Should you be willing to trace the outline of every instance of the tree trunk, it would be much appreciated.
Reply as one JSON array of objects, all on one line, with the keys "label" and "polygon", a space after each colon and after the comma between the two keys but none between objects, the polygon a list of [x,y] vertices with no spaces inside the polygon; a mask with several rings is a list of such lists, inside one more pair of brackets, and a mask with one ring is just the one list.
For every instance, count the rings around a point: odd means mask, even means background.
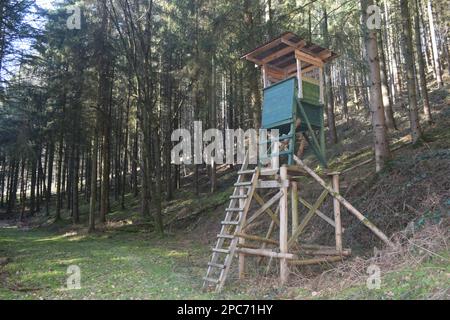
[{"label": "tree trunk", "polygon": [[78,188],[79,184],[79,170],[80,156],[79,147],[77,146],[75,151],[74,154],[75,155],[73,172],[73,183],[72,188],[73,192],[72,199],[72,215],[74,225],[79,223],[79,192]]},{"label": "tree trunk", "polygon": [[[331,143],[336,144],[338,140],[335,122],[334,99],[332,87],[331,72],[331,66],[327,65],[325,68],[326,90],[326,102],[327,118],[329,137]],[[323,7],[323,34],[325,47],[329,47],[330,45],[328,29],[328,15],[327,11],[325,7]]]},{"label": "tree trunk", "polygon": [[36,163],[37,159],[34,157],[36,154],[35,152],[30,160],[31,177],[30,194],[30,215],[34,215],[36,208],[36,185],[37,187],[36,178],[36,172],[37,168]]},{"label": "tree trunk", "polygon": [[431,39],[433,56],[434,63],[435,69],[436,80],[438,84],[439,88],[443,87],[443,83],[439,58],[439,54],[438,50],[434,20],[431,0],[428,0],[427,7],[429,22],[429,27]]},{"label": "tree trunk", "polygon": [[55,150],[53,141],[50,142],[49,150],[48,171],[47,176],[47,180],[46,201],[46,215],[49,216],[50,207],[51,195],[51,191],[53,175],[53,168],[54,156]]},{"label": "tree trunk", "polygon": [[91,163],[90,167],[91,171],[90,177],[91,175],[90,196],[90,201],[89,222],[89,232],[95,231],[95,216],[97,205],[96,207],[97,195],[97,172],[98,144],[97,129],[94,132],[94,138],[91,156]]},{"label": "tree trunk", "polygon": [[0,181],[0,190],[1,194],[0,201],[0,207],[3,208],[4,206],[4,195],[5,189],[6,171],[6,165],[7,167],[6,157],[1,157],[2,161],[0,162],[1,166]]},{"label": "tree trunk", "polygon": [[106,0],[98,0],[99,4],[99,16],[101,17],[98,38],[98,45],[96,49],[98,60],[97,70],[98,74],[98,106],[101,111],[102,131],[103,144],[102,144],[101,169],[101,178],[100,213],[100,222],[105,224],[107,213],[109,209],[109,186],[110,164],[110,135],[111,119],[110,115],[111,109],[111,101],[113,74],[111,67],[111,58],[108,51],[109,18]]},{"label": "tree trunk", "polygon": [[21,179],[20,198],[21,208],[20,221],[23,221],[25,216],[26,198],[26,190],[28,171],[25,177],[25,169],[26,161],[25,157],[22,161],[20,179]]},{"label": "tree trunk", "polygon": [[[382,101],[382,96],[379,59],[377,37],[376,31],[372,30],[367,30],[364,25],[364,34],[367,55],[366,55],[370,70],[370,110],[372,117],[372,124],[374,135],[374,143],[375,155],[376,171],[379,172],[384,168],[386,163],[391,157],[387,136],[385,121],[384,109]],[[372,0],[361,0],[362,13],[364,22],[367,18],[367,7],[374,4]]]},{"label": "tree trunk", "polygon": [[419,71],[419,75],[420,85],[422,96],[423,108],[426,121],[430,124],[432,123],[432,118],[430,105],[429,101],[427,83],[425,69],[425,64],[423,56],[422,47],[420,27],[419,18],[419,12],[420,8],[419,5],[418,0],[415,0],[415,4],[414,11],[416,12],[414,18],[415,40],[417,58]]},{"label": "tree trunk", "polygon": [[[210,128],[214,129],[216,126],[217,115],[216,114],[216,80],[217,82],[216,71],[214,52],[211,61],[211,85],[210,110],[211,114],[210,121]],[[210,192],[213,193],[216,191],[217,178],[216,173],[216,164],[213,159],[209,165],[211,166],[211,174],[210,178],[211,186]]]},{"label": "tree trunk", "polygon": [[388,75],[387,68],[386,59],[384,49],[382,36],[383,35],[379,34],[378,39],[379,39],[380,57],[380,74],[381,80],[382,98],[384,110],[385,114],[386,124],[389,129],[393,129],[397,130],[396,123],[394,117],[393,106],[392,95],[390,91],[387,76]]},{"label": "tree trunk", "polygon": [[418,142],[422,137],[422,132],[420,127],[417,104],[416,89],[414,73],[414,66],[415,66],[413,53],[412,30],[410,12],[408,5],[408,0],[400,0],[401,12],[404,22],[404,26],[402,34],[403,50],[405,65],[404,67],[407,75],[407,83],[409,107],[409,114],[411,131],[413,143]]},{"label": "tree trunk", "polygon": [[128,92],[127,101],[126,112],[125,123],[124,154],[123,166],[122,171],[122,178],[121,201],[121,208],[125,210],[125,194],[127,190],[126,177],[127,177],[128,169],[128,148],[129,126],[129,116],[131,104],[130,100],[131,98],[131,84],[129,84],[129,88]]},{"label": "tree trunk", "polygon": [[57,174],[57,188],[56,192],[57,202],[55,220],[56,221],[60,220],[61,216],[62,198],[61,190],[62,182],[62,173],[63,153],[63,137],[62,134],[59,143],[58,155]]}]

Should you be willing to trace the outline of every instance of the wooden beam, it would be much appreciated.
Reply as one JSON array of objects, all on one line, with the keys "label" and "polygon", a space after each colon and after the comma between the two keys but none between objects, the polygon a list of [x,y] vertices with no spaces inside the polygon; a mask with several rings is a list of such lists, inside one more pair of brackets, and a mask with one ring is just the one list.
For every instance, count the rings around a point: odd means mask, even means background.
[{"label": "wooden beam", "polygon": [[[282,187],[280,192],[282,193],[282,197],[280,199],[280,230],[279,234],[280,252],[282,254],[288,254],[288,187]],[[280,283],[282,287],[288,282],[289,271],[287,262],[286,258],[280,258]],[[280,175],[281,181],[287,181],[287,166],[280,167]]]},{"label": "wooden beam", "polygon": [[[244,279],[245,277],[245,255],[243,255],[239,254],[238,263],[238,269],[239,279]],[[243,199],[239,199],[239,206],[240,208],[244,207],[245,203],[245,200]],[[245,195],[245,191],[244,188],[239,188],[239,195],[241,196]],[[239,239],[238,242],[239,245],[244,245],[245,243],[245,239]],[[242,224],[245,225],[245,219],[243,219]]]},{"label": "wooden beam", "polygon": [[291,185],[291,208],[292,212],[291,213],[292,219],[291,223],[292,227],[291,235],[295,234],[297,228],[299,223],[298,201],[299,196],[298,195],[298,183],[296,182],[292,182]]},{"label": "wooden beam", "polygon": [[265,64],[291,53],[293,53],[295,49],[293,47],[287,46],[287,47],[277,51],[264,58],[261,60],[263,64]]},{"label": "wooden beam", "polygon": [[325,181],[321,178],[300,159],[295,155],[294,156],[295,162],[304,168],[308,173],[312,177],[325,189],[344,206],[368,228],[387,245],[392,248],[395,248],[395,246],[383,232],[377,228],[377,227],[352,205],[338,193],[334,192],[333,188],[325,183]]},{"label": "wooden beam", "polygon": [[303,87],[302,78],[302,74],[301,59],[300,61],[297,57],[296,60],[297,73],[298,87],[298,98],[303,98]]},{"label": "wooden beam", "polygon": [[328,49],[325,49],[318,53],[319,58],[323,60],[323,61],[330,57],[332,55],[332,51]]},{"label": "wooden beam", "polygon": [[246,57],[247,60],[253,62],[258,65],[259,65],[259,66],[263,64],[263,62],[261,60],[254,58],[250,56]]},{"label": "wooden beam", "polygon": [[277,245],[278,247],[279,243],[279,242],[275,240],[270,239],[257,236],[240,233],[236,233],[235,236],[249,240],[262,242]]},{"label": "wooden beam", "polygon": [[[251,201],[247,201],[243,199],[239,199],[239,207],[244,209],[240,214],[241,225],[245,225],[247,216],[251,203]],[[247,195],[250,200],[253,194],[254,194],[256,185],[259,177],[259,168],[256,168],[254,173],[252,177],[252,184],[250,190],[249,189]],[[245,255],[239,255],[239,277],[242,278],[245,276]],[[242,245],[245,244],[245,239],[238,238],[238,242]],[[245,193],[244,188],[239,188],[239,194],[244,195]],[[240,232],[241,230],[240,226],[238,226],[235,231]],[[242,179],[242,175],[240,175],[240,179]],[[232,259],[232,257],[228,256],[228,258]],[[232,242],[232,244],[234,243],[236,242]]]},{"label": "wooden beam", "polygon": [[300,246],[300,252],[303,254],[309,255],[328,256],[337,256],[335,255],[341,256],[339,255],[345,256],[349,256],[351,255],[351,251],[350,249],[346,249],[341,251],[336,250],[335,248],[325,249],[304,249]]},{"label": "wooden beam", "polygon": [[296,50],[295,52],[296,58],[297,58],[302,61],[312,64],[319,67],[323,67],[324,65],[323,61],[319,58],[312,56],[303,52],[299,50]]},{"label": "wooden beam", "polygon": [[271,74],[283,75],[285,74],[285,70],[281,68],[268,64],[265,64],[267,71],[270,71]]},{"label": "wooden beam", "polygon": [[279,258],[283,260],[290,259],[295,259],[296,255],[289,253],[280,253],[265,249],[256,249],[242,248],[235,250],[239,253],[262,256],[275,258]]},{"label": "wooden beam", "polygon": [[306,173],[301,167],[294,165],[290,165],[292,166],[287,166],[288,175],[297,175],[305,176],[306,174]]},{"label": "wooden beam", "polygon": [[283,80],[285,78],[285,74],[283,73],[277,72],[272,70],[268,68],[266,70],[268,77],[271,77],[276,79]]},{"label": "wooden beam", "polygon": [[257,185],[257,189],[267,189],[267,188],[271,189],[275,188],[280,188],[284,186],[288,187],[289,185],[289,181],[281,182],[273,180],[271,181],[260,180]]},{"label": "wooden beam", "polygon": [[[269,208],[277,201],[282,197],[282,192],[280,191],[273,197],[268,201],[260,208],[247,220],[247,225],[242,229],[244,229],[249,225],[257,218]],[[256,194],[255,192],[254,196]],[[278,224],[279,226],[279,221]]]},{"label": "wooden beam", "polygon": [[[267,207],[265,211],[277,225],[279,225],[279,221],[276,215],[270,208],[270,207],[271,206]],[[262,206],[266,205],[265,204],[265,202],[263,198],[261,197],[255,191],[254,196],[255,200]]]},{"label": "wooden beam", "polygon": [[268,85],[268,78],[267,65],[263,65],[262,68],[262,74],[263,88],[266,88]]},{"label": "wooden beam", "polygon": [[343,257],[341,256],[337,256],[333,257],[327,257],[310,259],[298,260],[289,260],[289,263],[293,265],[308,265],[324,263],[329,262],[338,262],[343,260]]},{"label": "wooden beam", "polygon": [[[327,216],[319,210],[316,210],[316,214],[325,221],[329,224],[334,228],[335,228],[335,224],[334,221]],[[309,209],[313,208],[313,205],[312,205],[304,199],[300,197],[299,196],[299,200],[303,205]]]},{"label": "wooden beam", "polygon": [[295,49],[301,49],[305,47],[307,43],[306,42],[305,40],[302,40],[297,43],[295,43],[283,37],[281,40],[281,42]]},{"label": "wooden beam", "polygon": [[277,39],[260,47],[248,53],[241,57],[251,61],[256,60],[258,59],[252,57],[255,55],[257,55],[266,50],[268,50],[276,46],[281,43],[281,39]]},{"label": "wooden beam", "polygon": [[[341,215],[340,205],[339,201],[335,198],[333,198],[334,219],[335,223],[335,231],[336,249],[338,252],[342,252],[342,236]],[[335,173],[333,174],[332,175],[332,185],[334,192],[338,193],[339,195],[339,173]]]}]

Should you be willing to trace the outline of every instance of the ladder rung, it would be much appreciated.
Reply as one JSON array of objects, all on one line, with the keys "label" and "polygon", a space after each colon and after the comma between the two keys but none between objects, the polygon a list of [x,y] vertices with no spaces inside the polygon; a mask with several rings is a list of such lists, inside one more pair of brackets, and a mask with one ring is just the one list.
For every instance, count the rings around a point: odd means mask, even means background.
[{"label": "ladder rung", "polygon": [[239,222],[237,221],[222,221],[222,223],[221,221],[222,225],[239,225]]},{"label": "ladder rung", "polygon": [[209,282],[214,283],[216,284],[220,282],[218,281],[220,280],[211,278],[205,277],[204,276],[203,280]]},{"label": "ladder rung", "polygon": [[277,139],[263,141],[259,142],[259,145],[262,145],[274,142],[277,142],[285,140],[292,138],[293,138],[293,135],[291,134],[283,136],[282,136]]},{"label": "ladder rung", "polygon": [[238,196],[233,195],[229,197],[231,198],[229,199],[245,199],[249,196],[245,195],[236,195]]},{"label": "ladder rung", "polygon": [[293,152],[289,150],[290,151],[283,151],[278,153],[272,154],[271,154],[268,156],[264,156],[260,157],[261,160],[270,159],[274,157],[276,157],[286,155],[292,155],[293,153]]},{"label": "ladder rung", "polygon": [[256,172],[255,171],[254,169],[252,170],[243,170],[238,172],[238,175],[252,174]]},{"label": "ladder rung", "polygon": [[220,269],[224,269],[225,267],[225,265],[214,263],[209,262],[208,265],[208,266]]},{"label": "ladder rung", "polygon": [[234,184],[235,187],[238,187],[251,186],[252,184],[251,180],[250,182],[242,182]]},{"label": "ladder rung", "polygon": [[228,254],[230,251],[226,249],[219,249],[215,248],[211,250],[214,252],[219,253]]},{"label": "ladder rung", "polygon": [[218,233],[217,238],[227,239],[231,239],[230,240],[234,239],[234,236],[231,235],[219,234]]},{"label": "ladder rung", "polygon": [[229,212],[240,212],[244,210],[243,208],[227,208],[226,211]]}]

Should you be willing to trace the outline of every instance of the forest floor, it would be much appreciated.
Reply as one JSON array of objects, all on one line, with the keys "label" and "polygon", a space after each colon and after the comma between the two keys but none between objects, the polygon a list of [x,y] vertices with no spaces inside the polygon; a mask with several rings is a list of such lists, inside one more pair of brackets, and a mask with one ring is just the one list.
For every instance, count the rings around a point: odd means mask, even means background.
[{"label": "forest floor", "polygon": [[[249,273],[246,280],[238,282],[235,268],[231,273],[225,289],[221,294],[202,292],[201,285],[210,253],[235,176],[235,170],[220,171],[219,190],[211,195],[206,184],[200,198],[194,196],[189,185],[175,195],[175,199],[165,204],[166,237],[162,238],[154,234],[151,222],[141,217],[139,200],[130,195],[126,196],[126,209],[121,209],[119,203],[112,201],[108,224],[96,233],[88,234],[86,228],[88,205],[84,201],[80,209],[82,223],[74,227],[66,211],[58,224],[40,214],[20,223],[14,220],[0,221],[0,299],[330,299],[450,299],[450,252],[448,247],[450,211],[450,100],[448,87],[431,92],[435,125],[425,126],[425,142],[413,146],[408,144],[408,121],[404,111],[398,105],[396,113],[400,130],[390,134],[393,145],[402,148],[394,152],[394,159],[381,174],[373,174],[373,163],[357,168],[342,179],[342,194],[401,245],[394,250],[384,250],[373,256],[373,246],[381,246],[356,220],[346,216],[343,222],[346,229],[344,240],[346,245],[354,248],[352,257],[345,262],[293,270],[289,285],[283,288],[278,287],[276,265],[269,274],[258,268],[248,268]],[[351,122],[338,121],[338,131],[342,142],[329,150],[332,168],[343,170],[369,158],[372,154],[372,133],[363,111],[351,115]],[[81,289],[67,290],[68,268],[71,264],[79,266],[81,273]],[[333,236],[331,231],[319,223],[308,231],[307,238],[328,242]],[[367,289],[367,268],[371,265],[379,266],[381,274],[380,289]],[[320,190],[308,185],[305,189],[313,195]]]}]

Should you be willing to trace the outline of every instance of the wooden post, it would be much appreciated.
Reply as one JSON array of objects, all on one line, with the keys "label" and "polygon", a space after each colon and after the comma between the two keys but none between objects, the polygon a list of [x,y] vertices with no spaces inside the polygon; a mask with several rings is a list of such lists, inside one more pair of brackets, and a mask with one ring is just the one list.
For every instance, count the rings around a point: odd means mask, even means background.
[{"label": "wooden post", "polygon": [[292,219],[292,235],[294,234],[298,226],[299,222],[298,207],[299,196],[298,195],[298,183],[292,180],[291,185],[291,199]]},{"label": "wooden post", "polygon": [[[280,173],[281,181],[282,185],[281,190],[283,194],[280,200],[280,234],[279,232],[280,240],[279,238],[280,246],[280,253],[284,255],[288,253],[288,189],[285,183],[288,181],[287,166],[280,167]],[[289,272],[288,268],[288,264],[286,258],[280,258],[280,284],[281,286],[285,285],[288,279]]]},{"label": "wooden post", "polygon": [[[245,276],[245,254],[243,253],[239,253],[239,279],[243,279]],[[243,208],[245,204],[245,200],[244,199],[240,199],[239,202],[239,207],[242,208]],[[238,243],[241,245],[245,244],[245,238],[239,238]],[[245,193],[244,188],[240,188],[239,191],[239,195],[243,196]],[[242,225],[245,225],[246,221],[242,221]],[[242,213],[243,212],[239,213],[242,214]]]},{"label": "wooden post", "polygon": [[271,131],[270,135],[271,139],[275,139],[277,140],[275,141],[272,140],[271,145],[271,155],[272,153],[271,162],[271,169],[274,169],[278,170],[279,166],[279,158],[278,154],[279,152],[280,144],[279,139],[278,141],[279,136],[275,136]]},{"label": "wooden post", "polygon": [[[340,253],[342,253],[342,232],[341,217],[340,202],[335,198],[333,198],[334,217],[335,223],[335,232],[336,246],[336,250]],[[339,174],[341,173],[335,172],[331,173],[330,173],[332,177],[332,185],[334,192],[338,193],[338,195],[340,191],[339,188]]]},{"label": "wooden post", "polygon": [[297,57],[296,56],[297,70],[298,88],[298,98],[303,98],[303,94],[302,77],[302,73],[301,60]]},{"label": "wooden post", "polygon": [[263,84],[263,88],[266,88],[268,86],[267,71],[266,65],[263,65],[262,68],[262,72]]}]

